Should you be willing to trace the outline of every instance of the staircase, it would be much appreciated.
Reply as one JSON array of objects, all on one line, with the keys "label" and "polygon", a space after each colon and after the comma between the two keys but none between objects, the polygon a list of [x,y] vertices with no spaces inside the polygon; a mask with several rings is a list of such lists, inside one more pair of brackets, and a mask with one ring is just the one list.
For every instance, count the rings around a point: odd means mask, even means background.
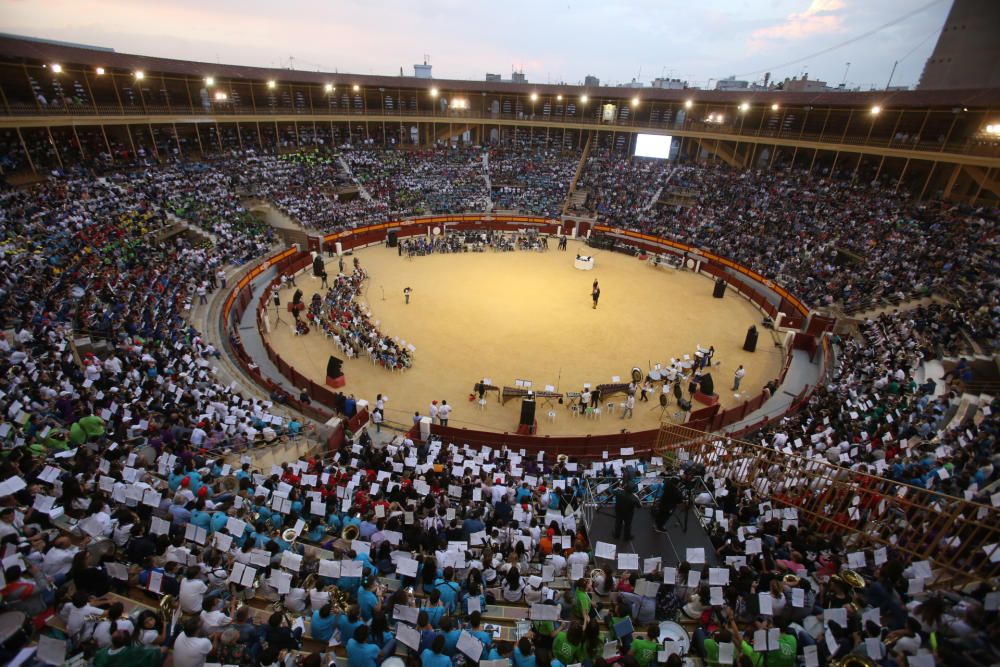
[{"label": "staircase", "polygon": [[347,161],[342,156],[338,156],[338,161],[344,171],[358,187],[359,196],[367,201],[372,201],[373,198],[360,182],[354,176]]},{"label": "staircase", "polygon": [[588,193],[584,192],[582,203],[577,195],[577,184],[584,170],[596,133],[592,130],[589,134],[576,171],[572,180],[568,191],[567,198],[562,211],[563,215],[567,215],[569,210],[575,207],[581,207],[585,204]]}]

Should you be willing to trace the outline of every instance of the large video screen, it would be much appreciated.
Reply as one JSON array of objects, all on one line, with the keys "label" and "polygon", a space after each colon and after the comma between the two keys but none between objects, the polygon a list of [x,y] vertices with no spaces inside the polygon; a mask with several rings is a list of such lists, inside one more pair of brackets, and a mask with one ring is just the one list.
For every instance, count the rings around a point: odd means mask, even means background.
[{"label": "large video screen", "polygon": [[669,158],[672,140],[672,136],[664,135],[638,134],[636,139],[635,156],[642,157],[665,159]]}]

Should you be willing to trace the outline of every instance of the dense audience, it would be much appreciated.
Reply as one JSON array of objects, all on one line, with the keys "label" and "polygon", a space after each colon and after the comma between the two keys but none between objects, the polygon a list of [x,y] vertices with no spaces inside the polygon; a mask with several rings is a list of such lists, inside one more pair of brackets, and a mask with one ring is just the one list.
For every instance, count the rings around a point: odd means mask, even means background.
[{"label": "dense audience", "polygon": [[501,210],[514,209],[536,215],[556,218],[561,215],[570,184],[576,172],[580,158],[579,152],[560,152],[555,150],[527,149],[492,149],[489,154],[488,162],[491,188],[493,192],[494,207]]},{"label": "dense audience", "polygon": [[[130,169],[117,170],[97,155],[86,171],[66,164],[43,183],[0,191],[0,303],[8,334],[0,335],[0,440],[0,541],[4,548],[2,608],[23,612],[41,634],[38,661],[52,663],[63,649],[103,665],[171,660],[175,666],[328,664],[345,656],[350,667],[369,667],[396,653],[423,667],[492,659],[523,667],[679,665],[678,639],[709,664],[823,664],[855,653],[885,666],[932,654],[940,664],[999,660],[997,595],[982,587],[943,594],[923,590],[941,571],[908,555],[936,544],[956,574],[984,572],[996,560],[972,522],[995,517],[1000,402],[975,406],[958,395],[967,370],[959,367],[950,386],[920,380],[921,361],[976,341],[995,344],[998,318],[995,213],[920,203],[861,186],[791,173],[740,173],[622,160],[600,151],[585,165],[584,180],[597,214],[616,225],[651,230],[718,251],[780,280],[812,302],[851,304],[866,296],[948,292],[954,302],[881,315],[834,341],[835,370],[801,410],[759,434],[760,448],[734,443],[669,459],[614,458],[594,463],[400,437],[377,444],[366,429],[326,456],[312,455],[280,466],[261,467],[244,451],[304,429],[275,406],[222,383],[212,368],[219,353],[187,320],[213,290],[226,287],[226,268],[260,256],[271,248],[270,229],[243,209],[241,196],[260,196],[314,229],[340,229],[400,212],[482,210],[490,206],[488,178],[503,201],[551,210],[574,160],[550,154],[448,148],[431,151],[346,150],[342,156],[368,196],[342,205],[332,193],[347,184],[346,170],[329,154],[227,156],[193,164],[152,161],[142,147]],[[660,528],[669,528],[690,497],[710,530],[713,550],[629,563],[626,543],[600,544],[589,535],[582,510],[595,492],[612,495],[619,512],[648,497]],[[406,368],[412,352],[378,331],[356,300],[366,276],[358,266],[310,303],[305,317],[350,355],[366,355],[389,368]],[[875,533],[886,547],[855,546],[829,523],[795,511],[826,493],[834,525]],[[814,486],[807,472],[821,465],[856,480],[856,502]],[[686,209],[656,207],[657,192],[672,182],[699,190],[696,205]],[[949,509],[963,498],[983,505],[947,526],[920,512],[933,503]],[[206,231],[215,244],[165,234],[177,218]],[[681,621],[685,636],[661,636],[661,621]],[[81,332],[107,342],[91,351],[76,348]],[[25,158],[15,148],[3,160],[14,168]],[[17,647],[3,643],[0,658],[9,663]]]}]

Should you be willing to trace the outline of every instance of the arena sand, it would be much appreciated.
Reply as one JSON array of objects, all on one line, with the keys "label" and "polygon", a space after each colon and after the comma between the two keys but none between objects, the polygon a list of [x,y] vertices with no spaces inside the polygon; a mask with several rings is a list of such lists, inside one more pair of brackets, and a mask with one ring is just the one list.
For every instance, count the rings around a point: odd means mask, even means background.
[{"label": "arena sand", "polygon": [[[446,254],[401,259],[394,248],[370,247],[355,254],[369,275],[361,297],[384,333],[415,345],[413,368],[401,373],[373,366],[368,358],[344,360],[345,391],[373,403],[378,392],[387,396],[386,421],[410,426],[415,410],[426,416],[432,399],[445,400],[454,407],[449,425],[510,433],[517,429],[521,401],[515,398],[502,407],[495,392],[488,393],[485,410],[468,398],[476,382],[487,377],[497,386],[514,385],[516,379],[531,380],[536,391],[553,384],[561,392],[580,391],[585,382],[595,386],[618,376],[627,383],[634,366],[645,372],[653,364],[694,353],[697,344],[717,350],[712,375],[723,406],[728,408],[756,395],[766,382],[781,373],[781,351],[762,329],[756,353],[741,350],[748,326],[760,323],[761,312],[731,289],[723,299],[712,298],[713,281],[704,276],[652,267],[632,256],[587,248],[583,243],[570,241],[568,251],[529,251]],[[633,419],[620,419],[623,393],[606,399],[616,403],[613,413],[592,419],[572,415],[567,406],[539,401],[536,417],[539,435],[595,434],[656,428],[662,418],[673,422],[677,408],[673,398],[663,414],[654,394],[648,404],[637,400]],[[289,326],[279,326],[268,336],[275,350],[300,372],[322,384],[329,354],[344,358],[333,342],[314,329],[308,335],[294,336]],[[309,269],[296,279],[307,304],[314,293],[325,291]],[[595,255],[594,271],[574,269],[575,252]],[[741,364],[747,369],[740,396],[730,391],[734,370]],[[592,309],[591,286],[597,278],[602,292],[598,309]],[[337,258],[325,259],[331,277],[337,273]],[[404,304],[403,288],[413,288],[409,305]],[[294,287],[283,292],[282,303],[290,301]],[[344,257],[349,271],[352,257]]]}]

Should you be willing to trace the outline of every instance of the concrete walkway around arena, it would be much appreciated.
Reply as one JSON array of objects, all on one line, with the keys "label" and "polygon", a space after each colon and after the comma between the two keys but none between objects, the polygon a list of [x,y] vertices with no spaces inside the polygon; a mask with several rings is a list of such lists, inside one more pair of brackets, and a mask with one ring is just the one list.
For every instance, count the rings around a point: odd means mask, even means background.
[{"label": "concrete walkway around arena", "polygon": [[782,415],[791,405],[797,395],[807,386],[814,387],[819,379],[822,372],[822,359],[817,355],[816,361],[810,361],[808,353],[802,350],[793,350],[793,357],[784,382],[775,394],[763,404],[761,408],[751,413],[741,421],[727,427],[725,431],[730,432],[737,431],[748,426],[759,422],[765,418],[772,418]]}]

